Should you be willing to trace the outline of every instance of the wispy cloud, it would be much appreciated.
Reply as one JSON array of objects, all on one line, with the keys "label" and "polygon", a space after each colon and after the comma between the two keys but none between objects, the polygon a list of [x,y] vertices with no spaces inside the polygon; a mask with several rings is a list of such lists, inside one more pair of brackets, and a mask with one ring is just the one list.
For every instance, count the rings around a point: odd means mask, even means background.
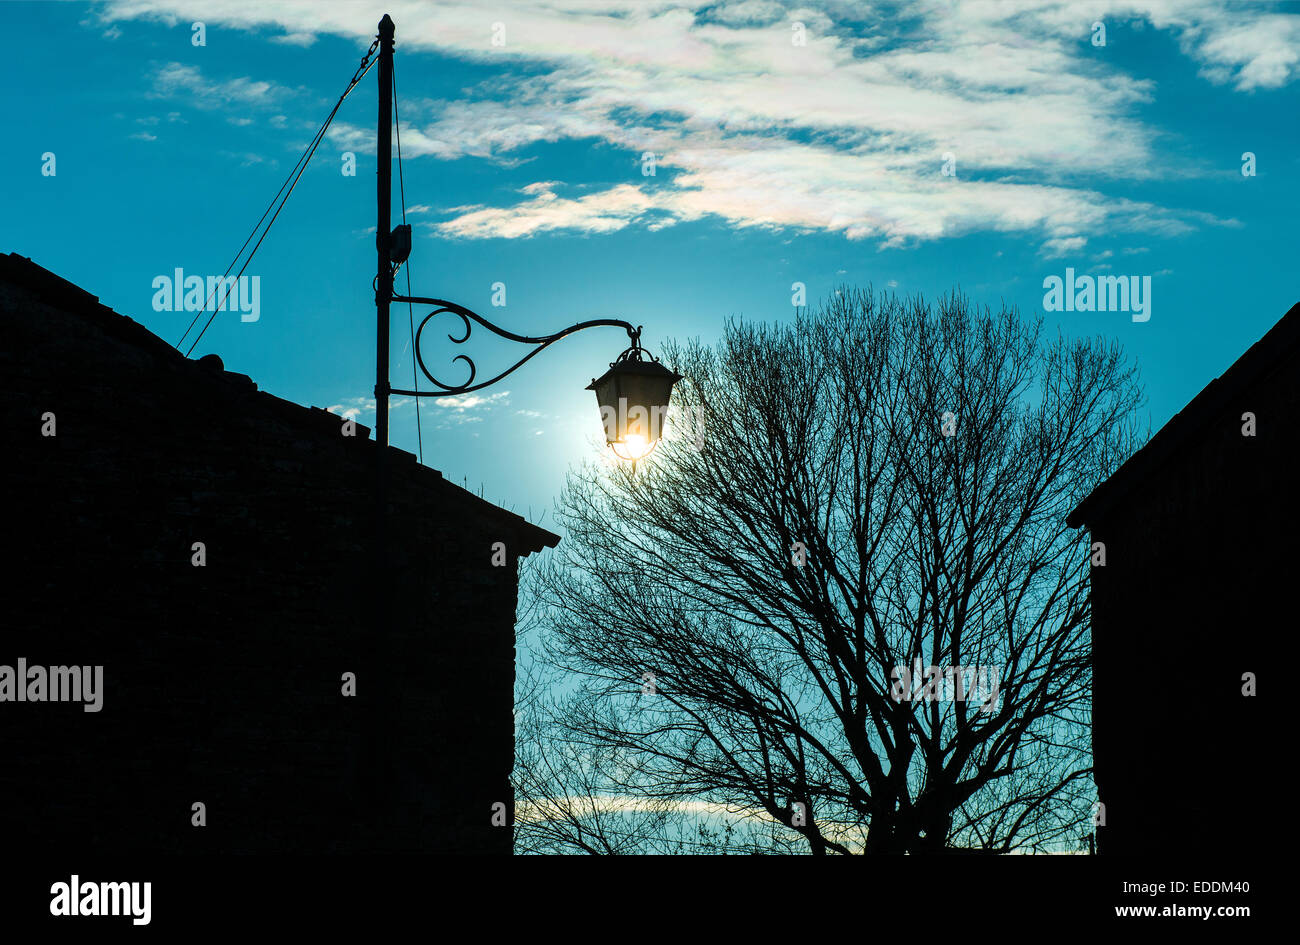
[{"label": "wispy cloud", "polygon": [[610,232],[622,229],[656,208],[656,199],[637,186],[622,184],[610,189],[590,194],[576,199],[562,198],[547,190],[535,193],[530,200],[507,207],[457,208],[463,211],[451,221],[429,225],[445,234],[470,238],[531,236],[542,232],[560,230],[581,230],[585,232]]},{"label": "wispy cloud", "polygon": [[221,80],[207,79],[197,66],[174,62],[156,66],[151,76],[152,86],[151,97],[169,99],[182,98],[197,107],[208,110],[239,105],[253,105],[261,107],[277,105],[296,94],[295,90],[273,82],[243,77]]},{"label": "wispy cloud", "polygon": [[[422,406],[426,420],[430,420],[440,428],[483,422],[485,415],[490,414],[497,408],[509,406],[510,390],[490,394],[472,393],[463,395],[429,398],[424,400]],[[358,396],[343,399],[325,409],[340,416],[354,419],[373,418],[375,414],[375,401],[373,397]],[[396,396],[390,398],[390,412],[403,411],[413,408],[417,398]],[[541,416],[531,411],[515,411],[526,416]]]},{"label": "wispy cloud", "polygon": [[510,391],[506,390],[491,394],[472,393],[463,395],[432,398],[432,402],[435,407],[457,415],[464,415],[470,411],[490,409],[497,406],[506,406],[509,402]]},{"label": "wispy cloud", "polygon": [[[375,414],[375,398],[360,396],[345,399],[326,408],[330,412],[346,418],[357,419]],[[406,397],[390,397],[390,411],[411,407],[414,403],[414,398]]]},{"label": "wispy cloud", "polygon": [[235,152],[227,150],[219,150],[218,155],[239,162],[240,167],[249,167],[265,163],[272,167],[278,166],[278,161],[253,152]]},{"label": "wispy cloud", "polygon": [[313,32],[292,32],[273,37],[273,41],[277,43],[302,47],[308,47],[314,44],[317,38]]},{"label": "wispy cloud", "polygon": [[351,419],[359,419],[366,414],[373,414],[375,410],[375,402],[373,398],[360,397],[346,398],[339,403],[331,405],[326,408],[329,412]]},{"label": "wispy cloud", "polygon": [[[1107,193],[1116,181],[1202,174],[1206,169],[1169,159],[1164,134],[1137,116],[1156,96],[1152,82],[1123,72],[1122,58],[1089,42],[1093,20],[1105,20],[1113,37],[1140,27],[1168,31],[1207,81],[1245,92],[1281,87],[1300,71],[1300,15],[1284,8],[1157,0],[1101,1],[1085,10],[1072,3],[1034,0],[1011,4],[969,0],[879,6],[863,28],[863,10],[837,2],[788,4],[765,0],[623,3],[555,0],[503,3],[488,18],[477,3],[465,1],[430,5],[393,3],[403,48],[526,66],[536,74],[481,83],[453,101],[413,102],[401,137],[406,157],[465,158],[519,164],[527,147],[564,140],[599,140],[627,152],[629,180],[586,193],[568,193],[555,181],[537,181],[514,202],[463,208],[434,224],[445,236],[523,238],[554,231],[606,233],[635,225],[657,229],[712,217],[731,226],[835,233],[892,247],[981,231],[1019,232],[1040,240],[1045,256],[1073,251],[1090,237],[1119,231],[1173,233],[1231,222],[1181,209],[1117,199]],[[215,0],[204,9],[208,21],[246,29],[279,28],[286,42],[326,33],[366,40],[372,28],[350,5]],[[171,62],[157,77],[159,88],[192,94],[198,102],[246,101],[287,92],[247,78],[208,83],[191,67]],[[102,9],[105,20],[179,16],[182,0],[115,0]],[[330,141],[344,150],[374,151],[371,129],[337,123]],[[641,177],[639,160],[644,151],[658,156],[656,177]],[[492,21],[506,26],[506,45],[491,46]],[[941,173],[946,154],[953,157],[955,176]],[[791,42],[800,23],[806,44]]]},{"label": "wispy cloud", "polygon": [[1069,237],[1047,240],[1040,249],[1040,254],[1048,258],[1060,258],[1081,251],[1088,241],[1083,237]]}]

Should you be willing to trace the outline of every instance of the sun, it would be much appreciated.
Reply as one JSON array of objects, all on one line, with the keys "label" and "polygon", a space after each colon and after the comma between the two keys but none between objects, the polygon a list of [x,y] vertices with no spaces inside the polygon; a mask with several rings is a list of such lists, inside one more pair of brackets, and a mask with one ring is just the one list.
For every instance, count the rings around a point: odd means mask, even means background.
[{"label": "sun", "polygon": [[641,459],[654,450],[656,443],[650,441],[642,434],[630,433],[625,435],[623,441],[609,444],[611,449],[619,459],[633,461]]}]

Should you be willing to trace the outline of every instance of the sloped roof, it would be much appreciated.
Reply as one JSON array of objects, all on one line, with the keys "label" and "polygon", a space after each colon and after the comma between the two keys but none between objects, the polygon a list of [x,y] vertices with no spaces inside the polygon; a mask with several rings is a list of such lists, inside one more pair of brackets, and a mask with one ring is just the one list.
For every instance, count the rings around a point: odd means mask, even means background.
[{"label": "sloped roof", "polygon": [[1214,417],[1230,405],[1238,395],[1300,354],[1300,303],[1296,303],[1258,342],[1253,345],[1219,377],[1212,381],[1176,415],[1168,421],[1144,447],[1139,450],[1071,512],[1066,525],[1076,528],[1093,522],[1137,483],[1151,476],[1163,466]]},{"label": "sloped roof", "polygon": [[[216,367],[214,358],[204,363],[186,358],[180,351],[130,318],[113,311],[88,292],[16,253],[0,256],[0,281],[29,291],[44,302],[85,319],[106,334],[135,346],[164,361],[208,379],[216,373],[230,383],[232,393],[252,394],[254,405],[277,415],[277,419],[307,431],[336,433],[344,419],[318,407],[309,408],[259,390],[250,377]],[[390,474],[395,478],[414,477],[421,488],[442,491],[449,501],[472,507],[517,535],[521,545],[521,556],[558,545],[560,537],[446,480],[440,471],[417,463],[412,453],[388,446]],[[357,449],[373,450],[378,447],[369,437],[370,429],[358,423]]]}]

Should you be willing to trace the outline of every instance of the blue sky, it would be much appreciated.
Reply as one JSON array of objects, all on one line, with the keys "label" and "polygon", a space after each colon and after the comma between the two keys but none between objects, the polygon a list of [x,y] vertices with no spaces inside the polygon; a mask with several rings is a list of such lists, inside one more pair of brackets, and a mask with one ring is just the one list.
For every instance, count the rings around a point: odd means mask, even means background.
[{"label": "blue sky", "polygon": [[[1047,312],[1049,330],[1117,337],[1142,366],[1152,428],[1160,426],[1300,300],[1294,217],[1300,198],[1300,5],[1177,3],[661,3],[603,2],[289,3],[276,0],[128,0],[100,3],[3,3],[4,143],[0,150],[0,250],[29,256],[175,343],[193,316],[152,310],[157,275],[220,275],[355,69],[385,11],[397,22],[397,75],[415,294],[451,298],[519,333],[541,334],[590,317],[620,317],[641,325],[652,351],[666,336],[716,339],[727,317],[790,319],[792,282],[803,282],[813,304],[843,283],[934,296],[958,286],[979,304],[1014,304],[1028,318],[1042,310],[1044,277],[1076,272],[1152,278],[1151,320],[1138,323],[1121,312]],[[194,354],[214,352],[272,394],[373,420],[375,71],[344,105],[327,139],[247,273],[260,276],[260,319],[221,313]],[[599,456],[599,416],[587,385],[626,344],[620,331],[600,328],[563,341],[498,386],[459,402],[424,401],[424,461],[543,525],[570,464]],[[408,314],[393,308],[393,385],[411,386]],[[393,443],[416,451],[415,405],[399,399],[392,412]],[[478,332],[480,377],[523,353],[492,344]],[[456,379],[448,345],[432,344],[425,357]],[[506,284],[506,307],[490,305],[495,282]],[[341,174],[343,152],[356,154],[356,176]],[[643,153],[657,155],[656,175],[643,175]],[[204,23],[206,45],[192,44],[194,22]],[[1255,175],[1243,176],[1243,153],[1255,155]],[[46,152],[55,154],[55,175],[42,174]]]}]

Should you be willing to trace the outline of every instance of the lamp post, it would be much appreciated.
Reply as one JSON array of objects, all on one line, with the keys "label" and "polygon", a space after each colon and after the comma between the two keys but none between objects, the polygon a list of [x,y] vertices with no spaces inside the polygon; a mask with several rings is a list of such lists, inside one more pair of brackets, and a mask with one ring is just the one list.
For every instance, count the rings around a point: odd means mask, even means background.
[{"label": "lamp post", "polygon": [[[411,251],[410,226],[391,227],[391,175],[392,65],[395,27],[387,13],[379,23],[378,192],[376,306],[377,310],[376,435],[380,457],[379,491],[381,503],[386,492],[385,454],[389,436],[388,401],[391,394],[419,397],[456,396],[483,389],[508,376],[552,344],[579,331],[595,327],[620,327],[627,332],[631,344],[588,389],[596,391],[609,447],[622,459],[636,460],[648,454],[659,441],[672,387],[682,377],[663,366],[640,345],[641,328],[619,319],[596,319],[579,322],[556,332],[539,336],[520,335],[497,326],[465,307],[443,299],[393,294],[394,276]],[[507,340],[534,347],[510,367],[490,379],[475,384],[477,371],[473,358],[461,353],[452,360],[466,363],[470,376],[461,384],[446,384],[429,371],[421,352],[422,333],[431,320],[444,313],[460,317],[464,334],[447,336],[455,345],[468,343],[474,323]],[[436,389],[424,391],[391,388],[389,373],[389,309],[393,301],[434,306],[420,323],[413,344],[419,368]]]},{"label": "lamp post", "polygon": [[[681,377],[658,363],[640,344],[641,328],[619,319],[591,319],[542,336],[519,335],[494,324],[462,305],[438,298],[394,295],[394,277],[411,252],[411,229],[407,224],[392,228],[391,207],[394,23],[386,13],[378,25],[377,273],[375,283],[376,331],[375,520],[372,590],[374,623],[369,640],[371,666],[381,671],[393,657],[391,634],[390,574],[388,549],[389,437],[388,399],[393,394],[416,397],[439,397],[463,395],[495,384],[559,340],[592,327],[624,328],[631,343],[590,388],[596,392],[604,422],[607,442],[618,457],[634,460],[647,454],[659,440],[672,386]],[[453,344],[466,344],[476,323],[504,340],[531,346],[531,350],[504,371],[479,383],[474,359],[463,353],[452,359],[468,366],[468,378],[460,384],[445,384],[428,369],[421,350],[422,333],[434,318],[446,314],[460,318],[464,333],[446,335]],[[396,772],[389,733],[397,712],[397,694],[384,686],[367,715],[368,733],[362,790],[376,801],[392,788]],[[393,389],[389,374],[390,308],[392,302],[432,305],[432,310],[421,320],[413,342],[417,363],[434,390]]]},{"label": "lamp post", "polygon": [[378,67],[377,218],[376,243],[378,258],[376,288],[377,323],[376,438],[382,449],[388,445],[388,416],[390,309],[394,272],[391,260],[391,137],[393,108],[392,87],[395,26],[389,15],[385,14],[377,27],[380,44]]}]

